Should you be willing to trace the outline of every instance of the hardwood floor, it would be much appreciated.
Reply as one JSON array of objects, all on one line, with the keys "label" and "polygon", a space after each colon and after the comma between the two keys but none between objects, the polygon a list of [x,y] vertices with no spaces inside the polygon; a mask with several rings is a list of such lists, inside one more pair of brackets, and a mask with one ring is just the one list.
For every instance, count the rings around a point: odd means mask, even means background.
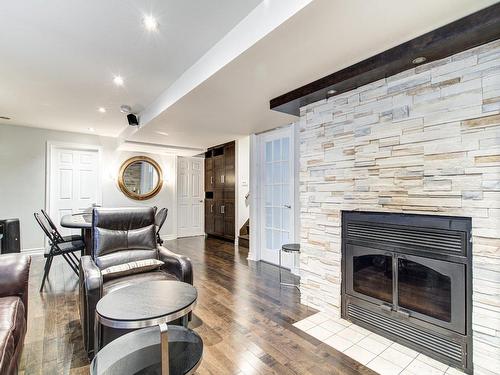
[{"label": "hardwood floor", "polygon": [[[376,374],[350,358],[297,329],[291,324],[317,312],[300,304],[298,292],[293,288],[279,289],[277,267],[263,263],[247,262],[247,249],[235,248],[232,244],[218,240],[196,237],[165,242],[165,246],[174,251],[189,256],[193,261],[195,281],[199,296],[193,320],[190,325],[200,334],[204,341],[204,357],[196,374],[226,375],[269,374],[305,375],[328,374]],[[38,290],[42,276],[43,260],[42,256],[33,258],[30,280],[29,313],[28,331],[20,368],[20,375],[37,374],[88,374],[88,362],[82,344],[78,310],[78,281],[67,265],[58,259],[54,263],[45,293],[39,294]],[[282,275],[290,280],[293,276],[287,272]]]}]

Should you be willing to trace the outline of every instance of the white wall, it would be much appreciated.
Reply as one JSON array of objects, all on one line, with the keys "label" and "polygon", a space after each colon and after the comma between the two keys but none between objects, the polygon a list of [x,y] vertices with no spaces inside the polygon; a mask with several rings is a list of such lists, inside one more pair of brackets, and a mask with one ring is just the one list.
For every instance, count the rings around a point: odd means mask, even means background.
[{"label": "white wall", "polygon": [[169,215],[162,231],[162,236],[166,238],[176,237],[176,208],[175,204],[176,174],[176,157],[172,155],[146,154],[156,160],[163,169],[164,183],[162,190],[156,197],[146,201],[135,201],[125,196],[119,189],[117,185],[117,174],[121,163],[129,157],[139,155],[139,152],[117,151],[118,145],[117,139],[84,134],[65,132],[34,128],[5,125],[0,125],[0,218],[19,218],[21,225],[21,246],[23,250],[31,250],[43,248],[44,239],[41,229],[37,226],[33,217],[33,213],[45,207],[46,165],[46,141],[68,142],[103,146],[102,173],[103,206],[132,206],[145,205],[169,208]]},{"label": "white wall", "polygon": [[236,194],[236,238],[238,238],[240,228],[242,227],[249,218],[250,210],[245,198],[246,195],[249,191],[249,185],[250,153],[250,136],[236,140],[236,171],[237,175]]}]

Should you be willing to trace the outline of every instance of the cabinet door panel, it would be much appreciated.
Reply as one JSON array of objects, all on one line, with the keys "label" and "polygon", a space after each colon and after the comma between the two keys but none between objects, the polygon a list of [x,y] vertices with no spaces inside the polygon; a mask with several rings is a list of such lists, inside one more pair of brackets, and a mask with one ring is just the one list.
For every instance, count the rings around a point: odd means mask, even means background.
[{"label": "cabinet door panel", "polygon": [[224,203],[225,210],[224,208],[225,215],[224,218],[224,234],[225,236],[230,238],[234,238],[235,234],[235,212],[234,201],[232,200],[226,200]]},{"label": "cabinet door panel", "polygon": [[224,179],[225,189],[234,189],[235,185],[235,147],[234,143],[229,145],[225,146],[224,151],[224,156],[225,166],[224,164],[225,175]]},{"label": "cabinet door panel", "polygon": [[217,188],[223,188],[224,186],[225,173],[224,162],[224,155],[214,157],[214,187]]},{"label": "cabinet door panel", "polygon": [[214,203],[214,233],[222,236],[224,233],[224,201],[220,200],[215,200]]},{"label": "cabinet door panel", "polygon": [[214,211],[215,209],[213,200],[205,200],[205,232],[208,234],[214,234]]},{"label": "cabinet door panel", "polygon": [[211,157],[205,159],[205,189],[210,192],[209,198],[205,207],[206,225],[207,232],[218,236],[222,236],[228,239],[234,239],[235,233],[235,147],[235,142],[211,148],[207,154]]},{"label": "cabinet door panel", "polygon": [[215,217],[214,215],[214,234],[222,236],[224,235],[224,217],[220,215],[216,215]]},{"label": "cabinet door panel", "polygon": [[205,161],[205,191],[212,191],[214,186],[214,179],[213,162],[212,158],[206,158]]}]

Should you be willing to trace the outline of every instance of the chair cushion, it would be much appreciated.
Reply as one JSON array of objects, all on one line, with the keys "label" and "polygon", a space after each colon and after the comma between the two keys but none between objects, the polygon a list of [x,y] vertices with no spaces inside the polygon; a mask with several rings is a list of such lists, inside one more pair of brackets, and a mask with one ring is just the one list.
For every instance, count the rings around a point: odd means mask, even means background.
[{"label": "chair cushion", "polygon": [[108,281],[105,281],[103,285],[103,296],[107,294],[122,288],[130,285],[148,281],[165,280],[175,280],[179,281],[175,275],[166,272],[162,270],[158,270],[150,272],[135,274],[113,279]]},{"label": "chair cushion", "polygon": [[20,298],[11,296],[0,298],[0,373],[11,366],[12,360],[17,361],[16,354],[16,349],[18,346],[23,344],[24,336],[26,331],[25,308]]},{"label": "chair cushion", "polygon": [[[97,265],[102,269],[107,267],[98,263],[100,257],[125,250],[156,250],[156,243],[154,219],[154,210],[150,207],[129,207],[127,208],[97,208],[93,210],[93,222],[92,226],[93,234],[93,257]],[[113,265],[119,264],[124,262],[110,264]]]},{"label": "chair cushion", "polygon": [[101,272],[104,280],[109,280],[113,278],[121,277],[138,273],[142,273],[151,271],[159,268],[165,263],[161,261],[156,259],[146,259],[144,260],[134,261],[105,268]]},{"label": "chair cushion", "polygon": [[[75,241],[59,243],[58,246],[61,252],[57,252],[58,254],[74,252],[83,250],[85,248],[85,244],[82,240],[79,240]],[[44,256],[46,257],[50,254],[51,246],[47,246],[45,249]]]},{"label": "chair cushion", "polygon": [[139,249],[130,248],[130,249],[118,251],[107,255],[100,256],[94,259],[96,265],[102,270],[108,268],[112,266],[119,265],[135,261],[141,261],[147,259],[158,259],[158,250],[156,249],[149,250]]},{"label": "chair cushion", "polygon": [[67,236],[63,236],[64,243],[65,242],[70,242],[74,241],[83,240],[82,236],[80,235],[69,235]]}]

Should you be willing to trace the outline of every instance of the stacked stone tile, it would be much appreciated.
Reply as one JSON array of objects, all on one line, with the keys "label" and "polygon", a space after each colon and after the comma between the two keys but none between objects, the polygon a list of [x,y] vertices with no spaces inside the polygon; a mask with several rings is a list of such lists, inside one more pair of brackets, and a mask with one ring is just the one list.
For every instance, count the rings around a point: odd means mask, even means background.
[{"label": "stacked stone tile", "polygon": [[438,61],[432,62],[302,108],[300,120],[300,164],[301,280],[302,302],[338,316],[340,311],[341,255],[341,227],[340,214],[342,210],[357,210],[454,215],[472,217],[473,229],[473,358],[476,374],[500,374],[500,40]]}]

